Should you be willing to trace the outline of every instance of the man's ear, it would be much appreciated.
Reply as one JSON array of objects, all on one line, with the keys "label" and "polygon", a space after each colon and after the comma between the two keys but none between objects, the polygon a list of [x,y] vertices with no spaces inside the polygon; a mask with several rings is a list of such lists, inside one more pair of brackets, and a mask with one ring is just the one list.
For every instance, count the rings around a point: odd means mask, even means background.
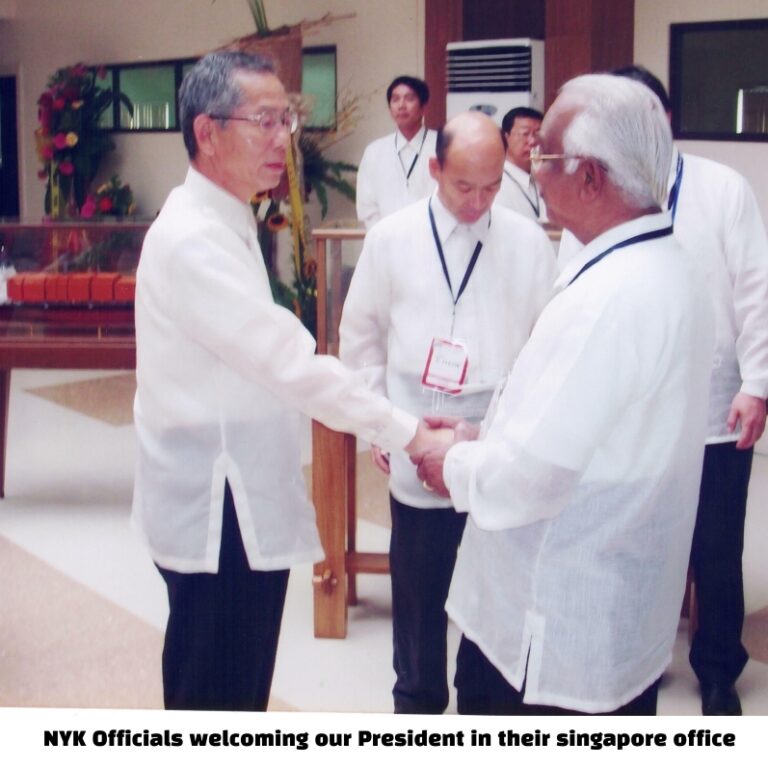
[{"label": "man's ear", "polygon": [[199,114],[194,118],[193,125],[193,130],[195,135],[198,151],[206,155],[212,155],[215,148],[216,142],[216,128],[214,124],[214,120],[209,116],[205,114]]},{"label": "man's ear", "polygon": [[582,160],[579,170],[581,182],[581,199],[585,201],[589,201],[594,199],[600,195],[607,180],[605,169],[597,161],[587,158]]},{"label": "man's ear", "polygon": [[429,160],[428,166],[431,177],[436,181],[439,182],[440,178],[441,168],[439,163],[436,157],[430,157]]}]

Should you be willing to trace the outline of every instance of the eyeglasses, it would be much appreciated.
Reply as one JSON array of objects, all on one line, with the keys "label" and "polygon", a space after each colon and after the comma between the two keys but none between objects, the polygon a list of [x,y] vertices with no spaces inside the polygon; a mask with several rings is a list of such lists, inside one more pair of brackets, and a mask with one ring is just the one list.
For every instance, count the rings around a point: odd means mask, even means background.
[{"label": "eyeglasses", "polygon": [[526,140],[533,138],[537,138],[539,134],[539,130],[525,129],[511,129],[507,135],[513,135],[518,136]]},{"label": "eyeglasses", "polygon": [[536,146],[531,149],[529,157],[530,157],[532,171],[538,171],[542,166],[544,161],[574,159],[584,159],[580,156],[570,155],[562,153],[554,154],[545,154],[541,152],[541,146]]},{"label": "eyeglasses", "polygon": [[292,135],[298,129],[299,121],[298,114],[291,109],[287,109],[282,112],[275,110],[264,110],[253,115],[249,116],[240,116],[209,114],[210,118],[224,121],[233,120],[247,122],[256,125],[261,130],[266,133],[273,133],[281,127],[287,128]]}]

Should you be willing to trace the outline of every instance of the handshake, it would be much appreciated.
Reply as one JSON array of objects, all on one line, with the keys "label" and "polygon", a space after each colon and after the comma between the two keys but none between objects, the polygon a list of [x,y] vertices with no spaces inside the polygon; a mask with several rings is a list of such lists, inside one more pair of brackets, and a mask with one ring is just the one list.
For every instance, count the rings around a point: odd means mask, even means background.
[{"label": "handshake", "polygon": [[[449,493],[443,478],[443,467],[446,454],[453,445],[458,442],[477,439],[480,426],[471,424],[457,417],[435,417],[427,416],[419,423],[416,434],[406,448],[412,462],[418,467],[417,473],[425,489],[443,497],[448,497]],[[388,460],[379,450],[374,449],[374,462],[387,473],[389,471]]]}]

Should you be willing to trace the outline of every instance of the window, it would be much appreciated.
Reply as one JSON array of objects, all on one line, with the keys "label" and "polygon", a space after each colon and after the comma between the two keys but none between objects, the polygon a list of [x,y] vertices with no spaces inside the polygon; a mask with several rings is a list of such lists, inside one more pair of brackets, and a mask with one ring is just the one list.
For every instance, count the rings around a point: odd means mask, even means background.
[{"label": "window", "polygon": [[112,110],[104,113],[102,127],[115,131],[147,132],[179,130],[177,109],[178,103],[177,95],[184,74],[194,63],[195,59],[145,63],[108,65],[105,85],[112,88],[114,97]]},{"label": "window", "polygon": [[676,137],[684,139],[698,139],[742,141],[768,141],[768,19],[680,24],[672,24],[670,30],[670,88],[673,128]]},{"label": "window", "polygon": [[336,46],[316,46],[302,49],[302,93],[311,98],[312,110],[305,127],[309,129],[330,130],[336,128],[337,107]]},{"label": "window", "polygon": [[[101,126],[109,131],[130,132],[160,132],[180,130],[178,111],[178,92],[185,74],[193,66],[196,58],[145,63],[119,64],[106,65],[106,79],[98,82],[113,91],[113,108],[102,115]],[[336,46],[319,46],[302,49],[302,92],[310,96],[312,110],[305,127],[309,129],[330,130],[336,126]]]}]

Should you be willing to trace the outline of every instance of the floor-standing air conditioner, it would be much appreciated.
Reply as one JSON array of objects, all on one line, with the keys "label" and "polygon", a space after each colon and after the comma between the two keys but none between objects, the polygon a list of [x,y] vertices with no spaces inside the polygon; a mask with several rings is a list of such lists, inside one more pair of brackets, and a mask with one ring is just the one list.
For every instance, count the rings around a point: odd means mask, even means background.
[{"label": "floor-standing air conditioner", "polygon": [[446,109],[448,118],[466,110],[479,110],[489,115],[500,125],[504,114],[514,107],[527,106],[543,111],[544,97],[544,41],[523,38],[501,40],[491,40],[449,43],[446,49],[447,71],[447,98]]}]

